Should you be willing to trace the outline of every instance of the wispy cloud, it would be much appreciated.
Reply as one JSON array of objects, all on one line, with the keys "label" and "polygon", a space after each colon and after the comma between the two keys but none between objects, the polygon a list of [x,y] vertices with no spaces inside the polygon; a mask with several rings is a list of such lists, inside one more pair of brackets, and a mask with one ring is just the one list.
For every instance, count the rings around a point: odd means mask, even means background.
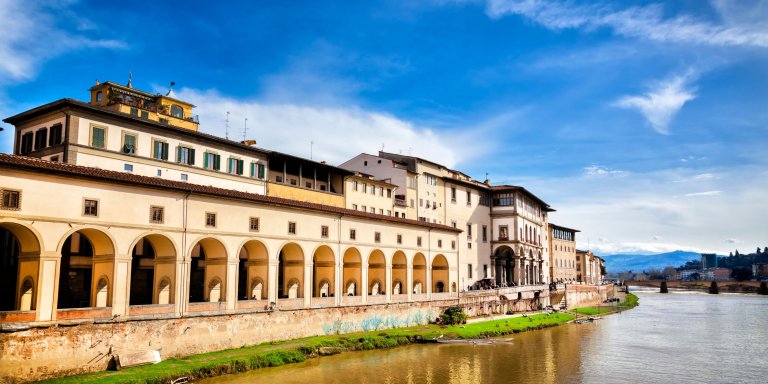
[{"label": "wispy cloud", "polygon": [[[562,2],[531,0],[487,0],[486,5],[486,13],[493,18],[499,18],[510,15],[520,15],[553,30],[572,29],[580,28],[591,31],[603,28],[608,28],[618,35],[634,38],[647,39],[652,41],[724,46],[745,46],[768,47],[768,29],[764,22],[730,24],[728,19],[725,23],[716,23],[695,18],[689,15],[666,16],[664,7],[658,4],[617,9],[618,2],[579,5],[573,2]],[[721,11],[730,10],[730,7],[717,7]],[[723,1],[719,2],[733,4]]]},{"label": "wispy cloud", "polygon": [[691,193],[687,193],[683,196],[689,197],[708,196],[717,196],[723,193],[721,192],[723,191],[716,190],[712,190],[714,191],[708,191]]},{"label": "wispy cloud", "polygon": [[693,89],[689,89],[687,84],[689,76],[686,75],[682,76],[677,76],[667,80],[654,84],[653,89],[643,95],[633,96],[624,96],[614,104],[619,107],[638,110],[647,120],[656,131],[661,134],[669,134],[669,124],[674,116],[683,106],[687,102],[695,98],[696,96]]},{"label": "wispy cloud", "polygon": [[621,176],[626,174],[626,172],[622,170],[614,169],[599,165],[593,165],[588,166],[583,169],[584,175],[590,177],[613,176]]},{"label": "wispy cloud", "polygon": [[[3,24],[3,30],[0,34],[0,77],[0,83],[23,81],[34,78],[41,64],[47,60],[65,53],[89,48],[123,48],[125,44],[117,40],[87,37],[84,33],[93,31],[94,25],[86,20],[79,19],[66,10],[67,3],[53,3],[5,0],[0,0],[0,18]],[[73,23],[72,31],[67,30],[62,24]]]}]

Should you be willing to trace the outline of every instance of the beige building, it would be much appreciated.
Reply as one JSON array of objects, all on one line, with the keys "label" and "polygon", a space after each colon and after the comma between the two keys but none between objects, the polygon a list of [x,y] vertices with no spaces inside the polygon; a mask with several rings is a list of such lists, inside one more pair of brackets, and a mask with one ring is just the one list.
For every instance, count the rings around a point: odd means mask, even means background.
[{"label": "beige building", "polygon": [[576,234],[577,230],[549,223],[548,227],[548,231],[550,263],[550,274],[552,277],[552,282],[559,283],[573,283],[578,281],[577,270],[576,245]]},{"label": "beige building", "polygon": [[578,250],[576,251],[577,267],[577,281],[584,284],[588,284],[592,285],[597,284],[601,284],[604,278],[604,260],[594,254],[590,251]]},{"label": "beige building", "polygon": [[400,210],[395,209],[395,197],[398,186],[384,181],[376,180],[371,176],[363,174],[359,172],[346,178],[346,191],[345,196],[347,209],[357,210],[365,212],[376,213],[383,215],[400,217]]}]

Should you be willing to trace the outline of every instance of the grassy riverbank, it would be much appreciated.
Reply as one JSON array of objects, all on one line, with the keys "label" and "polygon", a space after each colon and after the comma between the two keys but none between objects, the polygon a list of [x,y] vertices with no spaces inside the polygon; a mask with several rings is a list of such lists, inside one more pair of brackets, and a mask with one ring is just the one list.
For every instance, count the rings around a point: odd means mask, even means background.
[{"label": "grassy riverbank", "polygon": [[116,371],[103,371],[46,381],[45,383],[167,383],[171,380],[180,377],[201,378],[248,371],[264,367],[276,366],[305,361],[306,359],[348,351],[379,349],[390,348],[439,337],[466,339],[499,336],[563,324],[575,318],[571,315],[562,313],[554,313],[511,318],[453,326],[426,325],[370,332],[362,332],[343,335],[321,336],[258,345],[166,360],[158,364],[137,367]]},{"label": "grassy riverbank", "polygon": [[619,302],[619,307],[623,309],[630,309],[635,307],[639,305],[639,298],[635,295],[631,293],[628,293],[624,302],[620,303]]}]

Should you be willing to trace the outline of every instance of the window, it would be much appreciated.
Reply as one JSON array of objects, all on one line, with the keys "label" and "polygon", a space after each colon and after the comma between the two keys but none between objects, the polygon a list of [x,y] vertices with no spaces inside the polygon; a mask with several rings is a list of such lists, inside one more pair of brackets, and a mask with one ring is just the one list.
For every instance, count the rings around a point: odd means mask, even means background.
[{"label": "window", "polygon": [[397,244],[402,244],[402,236],[403,235],[399,234],[397,236]]},{"label": "window", "polygon": [[417,246],[421,247],[422,245],[422,237],[420,236],[418,237],[417,238]]},{"label": "window", "polygon": [[378,192],[379,196],[383,196],[383,187],[378,187]]},{"label": "window", "polygon": [[126,163],[125,165],[124,163],[124,171],[129,172],[133,172],[133,165],[131,164]]},{"label": "window", "polygon": [[366,212],[367,212],[367,206],[363,205],[361,211]]},{"label": "window", "polygon": [[453,221],[452,219],[451,224],[453,228],[457,228],[457,223],[454,219]]},{"label": "window", "polygon": [[161,160],[168,160],[168,155],[169,147],[168,143],[160,141],[153,141],[153,158]]},{"label": "window", "polygon": [[177,162],[182,164],[191,165],[195,165],[195,152],[194,148],[187,147],[183,146],[177,146]]},{"label": "window", "polygon": [[324,225],[322,226],[321,227],[321,237],[324,238],[328,238],[329,234],[329,227]]},{"label": "window", "polygon": [[162,175],[162,171],[161,169],[157,169],[156,174],[156,176],[161,177]]},{"label": "window", "polygon": [[84,206],[83,215],[86,216],[91,216],[98,217],[98,200],[92,199],[84,199]]},{"label": "window", "polygon": [[451,241],[451,249],[454,250],[456,249],[456,243],[455,241]]},{"label": "window", "polygon": [[257,217],[250,217],[249,220],[249,230],[252,232],[258,232],[260,228],[260,219]]},{"label": "window", "polygon": [[349,236],[350,240],[356,240],[356,230],[354,229],[350,229]]},{"label": "window", "polygon": [[383,209],[379,209],[379,212],[377,212],[381,215],[383,215],[384,214]]},{"label": "window", "polygon": [[228,173],[232,174],[241,175],[243,174],[243,165],[244,161],[242,159],[232,158],[230,157],[228,160]]},{"label": "window", "polygon": [[206,213],[205,226],[208,227],[216,227],[216,213],[212,213],[208,212]]},{"label": "window", "polygon": [[375,188],[377,188],[373,185],[371,185],[369,190],[370,192],[370,194],[375,195]]},{"label": "window", "polygon": [[320,191],[326,191],[326,186],[324,185],[320,185]]},{"label": "window", "polygon": [[374,213],[376,213],[376,209],[373,207],[370,208],[370,213],[376,214]]},{"label": "window", "polygon": [[[438,242],[438,248],[442,248],[442,239],[439,239]],[[454,246],[455,248],[455,245]]]},{"label": "window", "polygon": [[484,278],[488,278],[488,266],[489,265],[485,264],[483,265],[484,277]]},{"label": "window", "polygon": [[469,223],[467,225],[467,238],[468,240],[472,240],[472,225],[473,224]]},{"label": "window", "polygon": [[352,208],[350,209],[354,210],[358,210],[358,205],[356,204],[352,204]]},{"label": "window", "polygon": [[312,186],[312,182],[311,181],[307,181],[306,183],[305,181],[305,186],[306,188],[310,188],[311,190]]},{"label": "window", "polygon": [[265,175],[265,168],[264,164],[253,162],[251,163],[250,172],[250,176],[252,177],[256,177],[260,179],[264,179]]},{"label": "window", "polygon": [[131,155],[135,154],[136,149],[136,145],[137,139],[136,135],[125,133],[123,135],[123,145],[122,152],[127,154],[131,154]]},{"label": "window", "polygon": [[33,134],[32,132],[28,132],[21,136],[21,141],[20,145],[19,152],[21,155],[25,155],[29,154],[32,150],[33,146]]},{"label": "window", "polygon": [[472,191],[468,190],[466,192],[466,198],[467,198],[466,202],[467,206],[471,206],[471,192]]},{"label": "window", "polygon": [[412,176],[408,176],[408,188],[416,189],[417,187],[417,182],[416,177]]},{"label": "window", "polygon": [[60,144],[62,141],[62,124],[58,123],[56,124],[55,124],[50,127],[49,144],[51,146]]},{"label": "window", "polygon": [[188,181],[188,174],[186,174],[182,173],[180,176],[181,181]]},{"label": "window", "polygon": [[456,202],[456,189],[455,187],[451,187],[451,202],[454,203]]},{"label": "window", "polygon": [[16,210],[20,209],[20,191],[12,190],[2,190],[2,204],[1,208],[7,210]]},{"label": "window", "polygon": [[283,177],[279,175],[276,175],[275,177],[275,181],[279,183],[282,183],[283,181]]},{"label": "window", "polygon": [[424,176],[425,183],[428,185],[432,185],[435,186],[437,185],[437,181],[435,176],[431,175],[425,173]]},{"label": "window", "polygon": [[204,168],[212,170],[219,171],[220,169],[220,155],[215,153],[205,152],[204,155]]},{"label": "window", "polygon": [[487,227],[488,226],[484,225],[482,227],[482,240],[483,242],[487,242]]},{"label": "window", "polygon": [[468,278],[473,278],[472,272],[473,272],[472,264],[468,264]]},{"label": "window", "polygon": [[147,111],[141,111],[141,117],[144,118],[149,118],[149,112]]},{"label": "window", "polygon": [[296,234],[296,223],[294,222],[289,222],[288,225],[288,234]]},{"label": "window", "polygon": [[362,193],[367,193],[367,185],[366,183],[362,183],[361,185],[362,189]]},{"label": "window", "polygon": [[131,108],[130,110],[130,114],[133,116],[137,116],[139,115],[138,110],[137,108]]},{"label": "window", "polygon": [[358,191],[358,182],[356,181],[352,181],[352,187],[353,191]]},{"label": "window", "polygon": [[171,116],[178,118],[183,118],[183,109],[178,105],[177,105],[173,104],[175,105],[171,105],[170,112],[171,110]]},{"label": "window", "polygon": [[496,206],[514,206],[514,194],[510,192],[508,193],[501,193],[494,195],[493,200],[493,205]]},{"label": "window", "polygon": [[151,206],[150,209],[150,223],[157,224],[163,224],[164,220],[164,209],[163,207],[155,206]]},{"label": "window", "polygon": [[296,179],[290,179],[290,184],[294,186],[298,185],[296,184],[298,183]]},{"label": "window", "polygon": [[504,225],[500,226],[499,227],[499,240],[508,240],[508,226]]},{"label": "window", "polygon": [[91,146],[97,148],[106,148],[106,128],[102,127],[97,127],[93,126],[91,129]]},{"label": "window", "polygon": [[364,161],[364,166],[367,166],[368,162],[366,161]]},{"label": "window", "polygon": [[46,147],[47,141],[47,136],[48,132],[47,128],[40,128],[42,129],[38,129],[35,133],[35,138],[34,149],[36,150],[41,149]]},{"label": "window", "polygon": [[159,118],[159,122],[161,123],[168,124],[169,122],[170,121],[166,118]]},{"label": "window", "polygon": [[96,94],[96,102],[101,102],[103,99],[103,95],[102,91],[98,91]]},{"label": "window", "polygon": [[470,242],[467,243],[467,248],[470,249],[472,249],[472,243]]},{"label": "window", "polygon": [[392,215],[392,211],[391,210],[387,210],[387,216],[391,216]]},{"label": "window", "polygon": [[387,198],[391,198],[392,196],[392,189],[388,188],[387,191]]},{"label": "window", "polygon": [[59,160],[59,156],[57,155],[55,156],[51,156],[50,161],[53,162],[58,162]]},{"label": "window", "polygon": [[414,199],[410,199],[410,208],[414,208],[415,206],[415,201]]},{"label": "window", "polygon": [[375,232],[374,237],[375,244],[376,243],[380,243],[381,241],[381,233],[379,232]]}]

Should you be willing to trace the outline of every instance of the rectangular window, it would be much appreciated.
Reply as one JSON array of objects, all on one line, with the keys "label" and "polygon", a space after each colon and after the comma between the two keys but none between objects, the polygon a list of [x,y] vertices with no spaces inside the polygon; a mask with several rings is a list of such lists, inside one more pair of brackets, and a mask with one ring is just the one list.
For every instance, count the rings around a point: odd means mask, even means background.
[{"label": "rectangular window", "polygon": [[472,225],[473,224],[469,223],[467,225],[467,238],[468,240],[472,240]]},{"label": "rectangular window", "polygon": [[130,114],[133,116],[138,116],[139,112],[137,108],[131,108],[130,110]]},{"label": "rectangular window", "polygon": [[33,145],[33,134],[32,132],[28,132],[21,136],[21,141],[19,150],[19,154],[23,155],[27,155],[28,154],[32,151]]},{"label": "rectangular window", "polygon": [[353,191],[358,191],[358,183],[357,181],[353,181],[352,183],[352,187]]},{"label": "rectangular window", "polygon": [[215,153],[205,152],[204,155],[204,168],[211,170],[220,171],[220,155]]},{"label": "rectangular window", "polygon": [[514,193],[508,192],[510,193],[500,193],[493,196],[493,205],[496,206],[514,206],[515,201],[514,200]]},{"label": "rectangular window", "polygon": [[328,238],[329,236],[329,227],[324,225],[322,226],[321,227],[321,237],[324,238]]},{"label": "rectangular window", "polygon": [[243,173],[243,165],[244,161],[241,159],[231,158],[231,156],[228,160],[228,165],[227,172],[231,174],[242,175]]},{"label": "rectangular window", "polygon": [[188,181],[188,174],[186,174],[182,173],[180,176],[181,181]]},{"label": "rectangular window", "polygon": [[[439,239],[438,242],[438,248],[442,248],[442,239]],[[455,248],[455,245],[454,246]]]},{"label": "rectangular window", "polygon": [[379,196],[383,196],[383,187],[378,187],[378,192]]},{"label": "rectangular window", "polygon": [[487,242],[487,225],[483,225],[482,228],[482,240],[483,242]]},{"label": "rectangular window", "polygon": [[391,210],[387,210],[387,216],[391,216],[392,215],[392,211]]},{"label": "rectangular window", "polygon": [[144,118],[149,118],[149,112],[147,111],[141,111],[141,117]]},{"label": "rectangular window", "polygon": [[454,219],[453,221],[452,219],[451,224],[453,228],[457,228],[457,223]]},{"label": "rectangular window", "polygon": [[352,209],[354,210],[358,210],[358,205],[356,204],[352,204]]},{"label": "rectangular window", "polygon": [[206,213],[205,226],[208,227],[216,227],[216,213],[212,213],[208,212]]},{"label": "rectangular window", "polygon": [[388,187],[387,192],[387,198],[391,198],[392,196],[392,189],[389,189]]},{"label": "rectangular window", "polygon": [[374,207],[371,207],[370,209],[370,213],[374,213],[374,215],[376,211]]},{"label": "rectangular window", "polygon": [[375,188],[377,188],[373,185],[371,185],[369,190],[370,194],[375,195]]},{"label": "rectangular window", "polygon": [[152,158],[162,160],[168,161],[168,155],[169,147],[168,143],[160,141],[153,141],[153,153]]},{"label": "rectangular window", "polygon": [[483,265],[484,277],[484,278],[488,278],[488,266],[489,265],[485,264]]},{"label": "rectangular window", "polygon": [[295,179],[290,179],[290,184],[294,186],[298,185],[297,184],[297,180]]},{"label": "rectangular window", "polygon": [[127,172],[133,172],[133,165],[131,164],[126,164],[128,163],[124,164],[124,170]]},{"label": "rectangular window", "polygon": [[356,240],[356,230],[354,229],[350,229],[350,231],[349,236],[350,240]]},{"label": "rectangular window", "polygon": [[410,208],[415,208],[415,203],[414,199],[410,199],[410,205],[409,203]]},{"label": "rectangular window", "polygon": [[125,133],[123,135],[123,143],[122,152],[126,154],[131,154],[131,155],[135,154],[136,150],[136,145],[137,139],[136,135]]},{"label": "rectangular window", "polygon": [[499,240],[505,241],[509,239],[508,234],[508,226],[504,225],[500,225],[502,226],[499,226]]},{"label": "rectangular window", "polygon": [[451,249],[454,250],[456,249],[456,243],[455,241],[451,241]]},{"label": "rectangular window", "polygon": [[472,264],[468,264],[468,278],[473,278],[472,273],[473,271]]},{"label": "rectangular window", "polygon": [[177,157],[176,161],[179,163],[189,165],[195,165],[195,152],[194,148],[187,147],[183,146],[177,146]]},{"label": "rectangular window", "polygon": [[379,232],[375,232],[374,240],[376,244],[381,242],[381,233]]},{"label": "rectangular window", "polygon": [[62,124],[58,123],[56,124],[55,124],[50,127],[49,144],[51,146],[60,144],[62,141]]},{"label": "rectangular window", "polygon": [[367,206],[363,205],[361,211],[366,212],[367,212]]},{"label": "rectangular window", "polygon": [[306,183],[305,181],[305,187],[311,189],[312,187],[312,183],[311,181],[307,181]]},{"label": "rectangular window", "polygon": [[156,175],[157,177],[161,177],[162,175],[162,171],[161,169],[157,169],[156,171]]},{"label": "rectangular window", "polygon": [[472,191],[468,190],[466,192],[466,198],[467,198],[466,202],[467,206],[471,206],[471,192]]},{"label": "rectangular window", "polygon": [[402,236],[403,235],[399,234],[397,236],[397,244],[402,244]]},{"label": "rectangular window", "polygon": [[451,202],[454,203],[456,202],[456,189],[455,187],[451,187]]},{"label": "rectangular window", "polygon": [[38,129],[35,133],[35,138],[34,149],[36,150],[41,149],[46,147],[47,143],[47,136],[48,132],[47,128],[40,128],[42,129]]},{"label": "rectangular window", "polygon": [[367,185],[366,183],[362,183],[361,185],[362,189],[362,193],[367,193]]},{"label": "rectangular window", "polygon": [[98,200],[90,199],[84,199],[84,204],[83,215],[86,216],[91,216],[98,217]]},{"label": "rectangular window", "polygon": [[288,225],[288,234],[296,234],[296,223],[294,222],[289,222]]},{"label": "rectangular window", "polygon": [[260,179],[264,179],[265,177],[266,168],[264,164],[259,163],[257,166],[257,177]]},{"label": "rectangular window", "polygon": [[249,230],[252,232],[258,232],[260,228],[260,219],[257,217],[250,217],[249,220]]},{"label": "rectangular window", "polygon": [[383,209],[379,209],[379,214],[382,215],[383,215],[384,211],[383,213]]},{"label": "rectangular window", "polygon": [[467,248],[470,249],[472,248],[472,243],[470,242],[467,243]]},{"label": "rectangular window", "polygon": [[53,162],[58,162],[59,160],[59,156],[57,155],[55,156],[51,156],[50,161]]},{"label": "rectangular window", "polygon": [[20,191],[10,190],[2,190],[2,209],[9,210],[18,210],[20,207]]},{"label": "rectangular window", "polygon": [[417,246],[420,247],[422,246],[422,237],[418,236],[420,237],[417,237]]},{"label": "rectangular window", "polygon": [[157,224],[163,224],[164,220],[164,209],[163,207],[155,206],[151,206],[150,209],[150,223]]},{"label": "rectangular window", "polygon": [[95,126],[91,128],[91,146],[97,148],[106,148],[106,128],[102,127],[95,127]]}]

